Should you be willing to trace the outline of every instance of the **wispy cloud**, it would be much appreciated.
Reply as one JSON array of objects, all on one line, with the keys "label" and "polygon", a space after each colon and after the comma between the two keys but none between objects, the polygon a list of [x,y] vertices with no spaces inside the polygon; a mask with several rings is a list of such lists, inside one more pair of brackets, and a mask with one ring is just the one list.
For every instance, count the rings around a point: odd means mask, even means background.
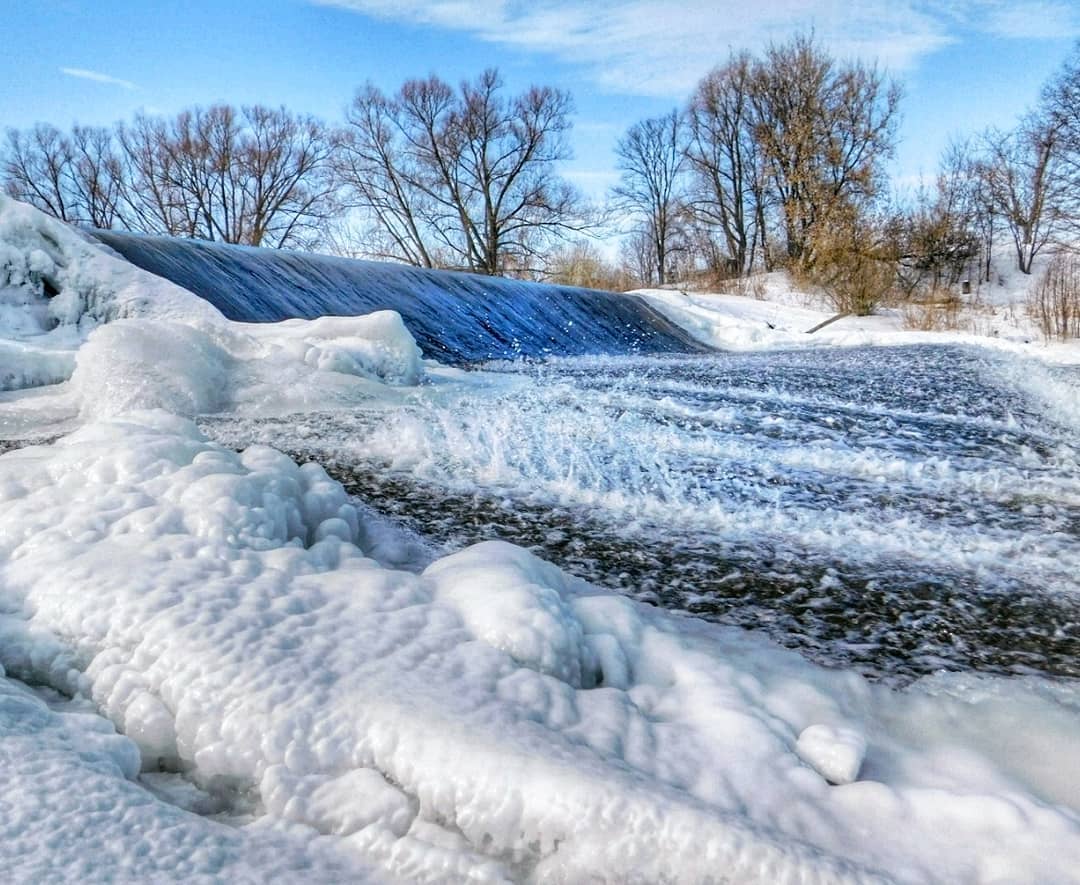
[{"label": "wispy cloud", "polygon": [[862,0],[856,4],[842,0],[630,0],[550,0],[541,4],[524,0],[310,0],[377,17],[456,30],[491,43],[549,55],[582,67],[591,80],[609,91],[629,94],[680,97],[733,47],[755,49],[790,36],[794,31],[812,29],[819,40],[838,56],[875,61],[897,72],[916,66],[923,57],[956,41],[960,29],[982,31],[1005,37],[1060,36],[1077,28],[1077,14],[1070,0],[957,0],[947,3],[918,0]]},{"label": "wispy cloud", "polygon": [[927,11],[922,0],[864,0],[858,4],[832,0],[681,0],[596,0],[588,4],[573,0],[554,0],[542,4],[517,0],[311,0],[390,20],[405,21],[461,31],[494,44],[552,55],[568,63],[581,65],[591,79],[609,91],[629,94],[680,97],[711,67],[721,61],[730,48],[760,48],[769,42],[786,39],[794,31],[812,29],[823,44],[842,57],[860,56],[899,71],[911,66],[924,55],[953,41],[947,22]]},{"label": "wispy cloud", "polygon": [[1056,0],[988,0],[985,4],[987,13],[984,19],[983,29],[997,36],[1022,39],[1074,38],[1080,36],[1080,8],[1073,3]]},{"label": "wispy cloud", "polygon": [[104,84],[116,86],[132,92],[138,88],[136,84],[130,81],[99,72],[81,68],[61,67],[60,72],[65,75]]}]

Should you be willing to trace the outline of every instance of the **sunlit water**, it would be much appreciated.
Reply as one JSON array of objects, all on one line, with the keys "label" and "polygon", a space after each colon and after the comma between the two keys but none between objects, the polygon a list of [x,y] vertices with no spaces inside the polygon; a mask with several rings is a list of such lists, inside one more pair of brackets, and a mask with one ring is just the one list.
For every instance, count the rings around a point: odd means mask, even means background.
[{"label": "sunlit water", "polygon": [[701,357],[572,359],[537,365],[492,365],[466,382],[444,382],[424,388],[403,408],[299,416],[284,420],[207,419],[207,431],[230,445],[269,442],[301,458],[316,458],[372,508],[425,540],[430,555],[492,537],[513,541],[591,581],[671,609],[763,631],[817,660],[897,681],[942,669],[1080,676],[1080,375],[974,349],[923,346]]}]

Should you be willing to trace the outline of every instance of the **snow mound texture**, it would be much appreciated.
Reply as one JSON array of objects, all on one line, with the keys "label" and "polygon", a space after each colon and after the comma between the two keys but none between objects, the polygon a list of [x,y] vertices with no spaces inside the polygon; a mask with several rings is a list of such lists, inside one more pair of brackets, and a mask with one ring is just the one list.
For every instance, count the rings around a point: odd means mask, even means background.
[{"label": "snow mound texture", "polygon": [[162,408],[189,416],[237,404],[236,390],[246,391],[262,403],[271,389],[311,387],[310,378],[331,373],[381,384],[415,385],[423,375],[419,349],[398,315],[387,310],[370,316],[333,318],[245,327],[228,321],[207,301],[118,257],[98,242],[28,206],[0,195],[0,391],[59,383],[73,377],[83,415],[113,415],[131,408]]},{"label": "snow mound texture", "polygon": [[[20,755],[35,728],[64,745],[56,779],[92,769],[108,795],[93,823],[117,834],[130,823],[134,769],[178,771],[214,795],[253,795],[264,827],[283,829],[298,859],[332,846],[335,863],[378,868],[411,881],[679,882],[996,881],[1068,881],[1080,866],[1080,824],[1074,811],[1038,795],[1054,778],[1010,769],[964,731],[991,736],[1013,720],[1022,697],[1031,733],[1018,737],[1032,758],[1061,753],[1071,719],[1061,701],[1002,684],[902,694],[879,690],[849,674],[823,671],[742,632],[707,628],[598,591],[516,547],[491,541],[437,561],[421,575],[388,570],[364,555],[365,529],[344,491],[315,464],[300,465],[264,446],[234,453],[209,442],[186,420],[153,410],[93,423],[50,446],[25,448],[0,456],[0,612],[0,662],[12,677],[90,698],[124,736],[94,738],[84,756],[72,755],[81,742],[39,709],[0,732],[0,751]],[[190,869],[226,873],[238,835],[215,831],[212,860],[195,851]],[[83,820],[83,799],[64,798],[69,820]]]}]

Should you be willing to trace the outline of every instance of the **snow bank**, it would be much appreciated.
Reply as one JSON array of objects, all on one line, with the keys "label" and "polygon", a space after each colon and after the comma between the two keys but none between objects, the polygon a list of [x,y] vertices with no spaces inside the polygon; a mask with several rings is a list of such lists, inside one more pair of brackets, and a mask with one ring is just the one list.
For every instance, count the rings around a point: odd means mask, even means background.
[{"label": "snow bank", "polygon": [[174,881],[287,882],[336,881],[386,881],[385,875],[375,876],[358,864],[347,869],[329,857],[321,845],[266,825],[241,830],[197,816],[160,799],[138,780],[139,750],[104,718],[83,710],[51,710],[42,699],[0,672],[0,769],[2,773],[4,814],[0,815],[0,849],[6,882],[109,881]]},{"label": "snow bank", "polygon": [[[1074,738],[1080,695],[1074,685],[947,676],[897,694],[850,674],[821,670],[755,636],[672,616],[597,590],[512,545],[488,542],[437,561],[419,575],[388,570],[364,554],[368,533],[342,489],[314,464],[301,466],[265,446],[236,453],[210,443],[184,419],[156,410],[98,421],[48,447],[26,448],[0,456],[0,610],[20,614],[4,618],[0,662],[11,676],[86,695],[139,748],[144,770],[175,769],[213,795],[253,795],[264,826],[283,827],[308,850],[331,844],[339,863],[370,865],[412,881],[863,881],[886,875],[898,881],[1070,881],[1080,867],[1080,751]],[[100,825],[120,828],[126,806],[118,799],[100,814]],[[124,766],[109,776],[124,789],[135,758],[123,749]]]},{"label": "snow bank", "polygon": [[989,287],[988,314],[967,323],[979,326],[980,335],[970,331],[918,331],[905,329],[901,312],[886,308],[869,317],[848,316],[811,334],[807,332],[835,315],[833,311],[821,305],[806,306],[812,299],[793,290],[784,273],[770,273],[762,300],[740,295],[691,292],[667,289],[646,289],[632,293],[642,296],[655,308],[704,344],[724,350],[741,351],[833,346],[896,345],[925,343],[942,344],[973,344],[1040,358],[1051,363],[1080,364],[1080,342],[1045,345],[1026,315],[1025,290],[1015,283],[1005,296]]}]

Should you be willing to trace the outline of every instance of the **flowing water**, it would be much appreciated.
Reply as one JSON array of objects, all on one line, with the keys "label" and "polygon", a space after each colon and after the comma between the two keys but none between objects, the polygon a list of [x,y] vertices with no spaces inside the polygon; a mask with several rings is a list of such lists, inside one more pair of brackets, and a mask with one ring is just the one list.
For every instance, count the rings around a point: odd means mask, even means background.
[{"label": "flowing water", "polygon": [[537,364],[499,364],[421,389],[405,406],[274,419],[210,419],[208,431],[230,445],[269,442],[303,459],[316,458],[372,509],[423,539],[433,554],[494,537],[522,544],[578,576],[658,605],[761,631],[823,663],[853,667],[873,677],[900,682],[943,668],[1080,677],[1080,375],[973,348],[920,346],[712,356],[572,358]]}]

